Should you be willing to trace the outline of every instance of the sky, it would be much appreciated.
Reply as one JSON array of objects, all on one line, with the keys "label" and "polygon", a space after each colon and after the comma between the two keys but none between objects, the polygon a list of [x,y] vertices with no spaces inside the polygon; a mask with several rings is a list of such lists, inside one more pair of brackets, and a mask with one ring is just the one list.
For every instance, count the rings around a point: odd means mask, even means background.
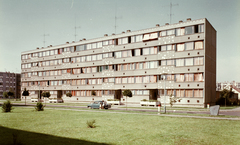
[{"label": "sky", "polygon": [[[170,22],[170,1],[173,5],[172,12],[171,24],[177,23],[181,20],[186,21],[187,18],[194,20],[202,18],[207,18],[217,32],[217,82],[232,81],[240,82],[240,45],[238,44],[240,39],[240,9],[240,0],[152,0],[66,0],[0,0],[0,71],[8,71],[17,73],[21,73],[21,52],[26,51],[33,50],[37,48],[52,45],[60,45],[69,42],[75,41],[75,29],[77,41],[84,38],[89,39],[102,37],[106,34],[110,35],[116,31],[117,34],[127,30],[134,31],[153,27],[157,24],[163,25]],[[47,35],[44,44],[44,35]],[[116,30],[115,27],[115,16],[116,18]]]}]

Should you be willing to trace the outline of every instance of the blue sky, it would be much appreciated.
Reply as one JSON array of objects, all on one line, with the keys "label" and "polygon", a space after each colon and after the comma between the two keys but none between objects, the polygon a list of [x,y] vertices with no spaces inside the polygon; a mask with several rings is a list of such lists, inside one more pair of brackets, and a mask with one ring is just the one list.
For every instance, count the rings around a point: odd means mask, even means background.
[{"label": "blue sky", "polygon": [[[43,47],[44,34],[50,34],[45,39],[45,46],[63,44],[68,41],[70,42],[75,40],[75,25],[80,28],[76,29],[77,34],[76,39],[77,41],[84,38],[88,39],[101,37],[105,34],[110,34],[115,33],[115,12],[117,17],[117,25],[116,34],[130,29],[132,31],[153,27],[157,24],[163,25],[170,22],[169,14],[170,12],[170,0],[115,0],[40,0],[0,0],[0,71],[8,71],[21,73],[21,52],[35,49],[38,47]],[[172,8],[172,23],[176,23],[180,20],[186,21],[187,17],[193,20],[203,18],[207,18],[217,31],[217,81],[240,81],[240,47],[238,43],[240,36],[240,9],[240,0],[171,0],[172,4],[179,4]]]}]

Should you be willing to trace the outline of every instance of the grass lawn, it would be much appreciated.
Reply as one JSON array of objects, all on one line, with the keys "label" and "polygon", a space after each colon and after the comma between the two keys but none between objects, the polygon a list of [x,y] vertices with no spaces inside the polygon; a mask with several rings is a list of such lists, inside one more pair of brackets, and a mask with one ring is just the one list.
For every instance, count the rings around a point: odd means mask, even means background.
[{"label": "grass lawn", "polygon": [[[239,144],[240,128],[240,121],[218,120],[183,118],[177,118],[158,116],[153,116],[134,114],[108,113],[100,112],[90,112],[80,111],[62,110],[46,109],[42,112],[37,112],[32,108],[25,108],[15,107],[12,113],[0,113],[0,144],[9,144],[13,142],[13,134],[17,136],[17,141],[23,144],[96,144],[100,143],[111,144],[205,144]],[[86,121],[95,119],[97,127],[95,128],[87,128]]]}]

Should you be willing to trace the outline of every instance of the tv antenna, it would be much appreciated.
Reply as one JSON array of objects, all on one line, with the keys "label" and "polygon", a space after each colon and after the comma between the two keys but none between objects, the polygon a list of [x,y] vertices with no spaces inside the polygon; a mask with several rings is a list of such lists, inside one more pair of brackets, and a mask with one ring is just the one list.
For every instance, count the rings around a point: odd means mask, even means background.
[{"label": "tv antenna", "polygon": [[77,28],[76,23],[76,15],[75,17],[75,28],[74,26],[75,32],[75,36],[74,34],[75,38],[75,42],[76,40],[76,35],[77,37],[76,30],[82,27],[78,26]]},{"label": "tv antenna", "polygon": [[45,38],[47,36],[51,36],[49,34],[45,34],[45,32],[42,36],[44,37],[44,42],[43,40],[44,46],[45,48],[45,41],[46,43]]},{"label": "tv antenna", "polygon": [[[170,7],[170,15],[169,13],[170,19],[170,23],[171,25],[172,15],[173,15],[172,12],[172,7],[174,6],[178,6],[180,4],[172,4],[171,0],[170,3],[170,5],[166,5],[169,7]],[[165,7],[166,7],[166,6],[165,6]]]},{"label": "tv antenna", "polygon": [[122,17],[123,16],[117,17],[117,5],[116,3],[115,10],[115,25],[114,26],[115,30],[115,34],[116,34],[117,24],[117,19],[121,19]]}]

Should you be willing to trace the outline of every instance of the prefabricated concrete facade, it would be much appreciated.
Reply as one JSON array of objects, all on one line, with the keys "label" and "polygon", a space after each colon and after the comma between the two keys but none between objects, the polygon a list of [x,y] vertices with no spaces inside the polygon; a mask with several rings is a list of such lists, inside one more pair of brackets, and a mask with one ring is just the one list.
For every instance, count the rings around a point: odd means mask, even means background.
[{"label": "prefabricated concrete facade", "polygon": [[[52,98],[62,98],[66,101],[87,101],[96,100],[119,99],[124,102],[125,98],[121,92],[126,89],[131,89],[134,97],[128,98],[128,102],[135,103],[139,103],[142,99],[151,100],[149,99],[158,100],[163,103],[165,98],[167,105],[169,102],[169,96],[173,96],[181,99],[174,105],[185,106],[197,106],[206,107],[206,104],[215,104],[216,70],[216,31],[206,19],[202,19],[194,20],[188,19],[185,22],[181,21],[175,24],[167,24],[163,26],[156,25],[156,27],[132,32],[129,30],[120,34],[114,34],[109,37],[106,33],[104,37],[88,40],[84,39],[79,41],[56,46],[49,46],[45,48],[39,48],[30,51],[22,52],[22,89],[27,88],[30,92],[29,99],[38,97],[39,91],[50,91]],[[69,98],[64,95],[69,91],[73,93],[73,97]],[[91,90],[96,91],[96,95],[92,96]],[[164,98],[164,89],[166,94]]]}]

